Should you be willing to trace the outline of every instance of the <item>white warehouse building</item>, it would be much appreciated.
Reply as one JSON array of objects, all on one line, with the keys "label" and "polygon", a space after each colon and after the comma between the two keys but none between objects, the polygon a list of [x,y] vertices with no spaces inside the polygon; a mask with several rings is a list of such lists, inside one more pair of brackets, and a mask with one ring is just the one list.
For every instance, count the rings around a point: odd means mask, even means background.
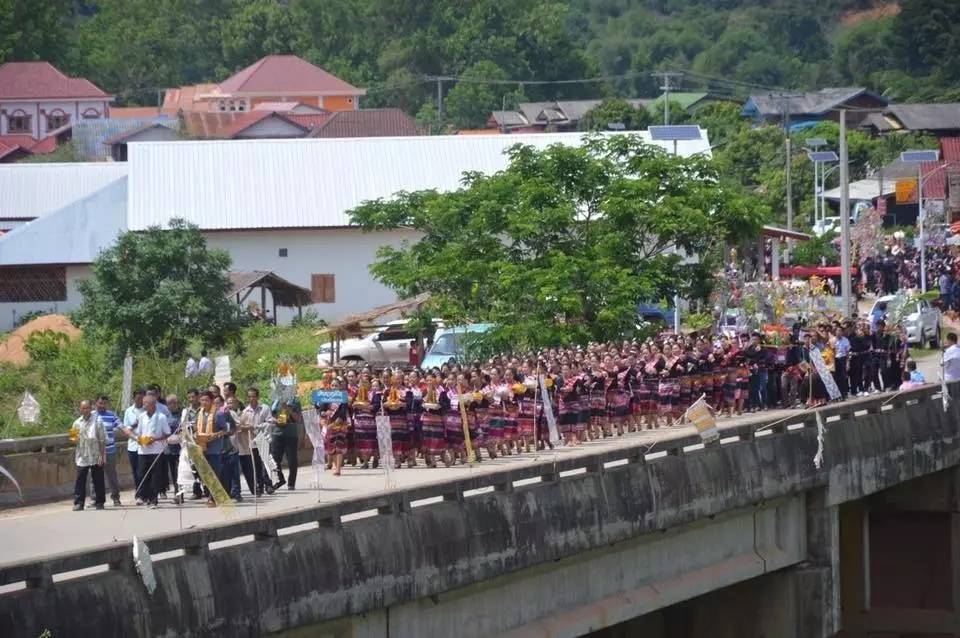
[{"label": "white warehouse building", "polygon": [[[73,201],[17,227],[0,238],[0,331],[11,329],[18,315],[35,310],[71,311],[81,304],[75,281],[89,275],[89,264],[125,230],[141,231],[179,217],[199,226],[211,246],[229,252],[233,271],[271,271],[289,281],[312,291],[313,308],[322,319],[332,320],[396,300],[394,292],[374,280],[368,271],[380,247],[417,241],[418,235],[413,229],[365,233],[349,224],[348,211],[366,201],[422,189],[449,191],[460,187],[464,171],[492,173],[507,167],[506,149],[521,142],[541,149],[556,143],[579,145],[584,137],[578,133],[376,138],[142,142],[129,144],[129,160],[121,170],[110,164],[73,164],[85,171],[118,170],[97,190],[77,193]],[[699,140],[679,142],[676,152],[682,155],[710,152],[706,133]],[[276,320],[288,322],[297,310],[283,309]],[[33,297],[25,292],[24,278],[35,280]],[[32,166],[14,164],[2,169],[27,172]],[[44,198],[43,185],[34,181],[35,197]],[[673,143],[654,142],[673,152]]]}]

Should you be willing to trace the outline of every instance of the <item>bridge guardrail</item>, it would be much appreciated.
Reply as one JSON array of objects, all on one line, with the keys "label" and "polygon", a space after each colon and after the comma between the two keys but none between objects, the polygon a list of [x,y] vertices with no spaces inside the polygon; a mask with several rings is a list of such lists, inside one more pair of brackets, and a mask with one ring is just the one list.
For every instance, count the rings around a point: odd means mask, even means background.
[{"label": "bridge guardrail", "polygon": [[[152,554],[181,550],[190,556],[212,551],[209,544],[250,536],[256,541],[276,538],[282,530],[314,523],[319,527],[337,527],[350,524],[351,515],[370,513],[377,515],[401,515],[419,507],[429,507],[432,503],[417,503],[429,500],[440,502],[461,501],[484,493],[534,489],[544,484],[564,480],[577,480],[597,473],[612,472],[629,464],[661,462],[664,458],[693,454],[714,447],[752,440],[759,436],[788,435],[816,427],[817,412],[827,424],[856,420],[860,416],[900,409],[924,402],[941,400],[940,386],[929,386],[892,395],[854,399],[778,419],[726,426],[720,423],[721,439],[705,447],[698,434],[677,434],[648,443],[560,460],[545,460],[536,464],[493,473],[387,490],[380,494],[347,501],[338,501],[243,521],[225,522],[194,530],[174,532],[143,538]],[[55,575],[98,567],[113,570],[132,570],[132,542],[126,541],[106,544],[99,547],[0,565],[0,587],[23,582],[26,588],[53,587]],[[954,382],[949,389],[952,401],[960,401],[960,382]]]}]

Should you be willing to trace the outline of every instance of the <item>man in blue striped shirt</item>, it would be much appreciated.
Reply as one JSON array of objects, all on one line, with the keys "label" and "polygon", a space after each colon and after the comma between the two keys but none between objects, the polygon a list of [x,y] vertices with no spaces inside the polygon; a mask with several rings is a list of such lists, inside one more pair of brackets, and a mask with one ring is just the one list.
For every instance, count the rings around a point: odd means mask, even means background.
[{"label": "man in blue striped shirt", "polygon": [[106,433],[106,459],[104,465],[104,476],[106,485],[109,489],[112,500],[114,506],[121,506],[120,491],[116,468],[116,454],[115,431],[119,424],[117,415],[109,409],[109,398],[105,395],[100,395],[97,399],[95,413],[102,423]]}]

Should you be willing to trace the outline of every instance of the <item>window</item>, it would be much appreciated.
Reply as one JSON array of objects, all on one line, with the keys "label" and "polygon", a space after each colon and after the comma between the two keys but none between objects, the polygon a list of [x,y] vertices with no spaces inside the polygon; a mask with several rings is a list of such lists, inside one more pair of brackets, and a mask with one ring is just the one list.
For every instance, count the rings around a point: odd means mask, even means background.
[{"label": "window", "polygon": [[69,115],[59,110],[47,115],[47,131],[52,131],[60,128],[68,124],[70,119]]},{"label": "window", "polygon": [[65,267],[31,266],[19,267],[0,267],[0,303],[66,301],[67,297]]},{"label": "window", "polygon": [[30,134],[32,133],[31,122],[31,116],[26,114],[22,111],[17,111],[8,116],[8,134],[14,134],[25,133]]},{"label": "window", "polygon": [[288,249],[286,248],[280,248],[278,253],[280,258],[281,257],[287,257],[288,255]]},{"label": "window", "polygon": [[311,277],[312,303],[335,303],[335,276],[332,274],[313,274]]},{"label": "window", "polygon": [[100,112],[96,109],[92,108],[88,108],[83,111],[82,116],[85,119],[98,119],[100,116]]}]

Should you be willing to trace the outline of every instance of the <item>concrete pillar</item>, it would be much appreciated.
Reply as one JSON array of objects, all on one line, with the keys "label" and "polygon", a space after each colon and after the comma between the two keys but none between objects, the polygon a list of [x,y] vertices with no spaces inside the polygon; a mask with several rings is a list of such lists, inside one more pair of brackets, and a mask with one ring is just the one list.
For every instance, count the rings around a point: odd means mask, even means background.
[{"label": "concrete pillar", "polygon": [[771,262],[771,274],[772,280],[776,281],[780,279],[780,241],[779,237],[775,237],[772,239]]},{"label": "concrete pillar", "polygon": [[796,637],[825,638],[832,636],[840,630],[840,526],[839,507],[827,505],[826,488],[807,493],[807,530],[806,547],[807,561],[793,570],[797,626]]}]

